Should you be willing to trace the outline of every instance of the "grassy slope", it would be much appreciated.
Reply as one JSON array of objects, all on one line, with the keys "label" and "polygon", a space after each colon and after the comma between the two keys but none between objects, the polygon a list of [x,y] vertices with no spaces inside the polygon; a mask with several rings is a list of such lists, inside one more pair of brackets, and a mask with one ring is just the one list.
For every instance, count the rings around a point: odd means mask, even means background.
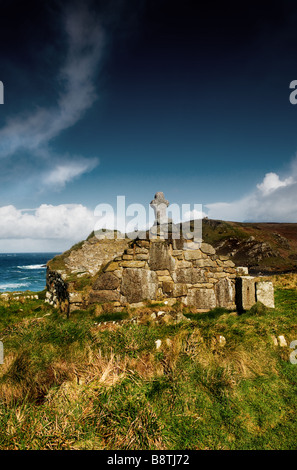
[{"label": "grassy slope", "polygon": [[[270,336],[284,334],[288,343],[297,338],[296,308],[297,300],[296,277],[277,277],[276,310],[267,311],[257,308],[240,316],[217,309],[209,313],[194,315],[188,310],[183,311],[192,322],[159,325],[152,323],[135,324],[128,322],[120,326],[111,321],[104,325],[104,321],[116,319],[115,314],[100,311],[76,312],[68,320],[40,300],[0,304],[0,338],[4,343],[5,361],[0,367],[0,449],[261,449],[296,449],[297,367],[288,360],[292,349],[274,346]],[[226,338],[226,347],[220,347],[213,341],[220,334]],[[131,311],[117,316],[126,318],[136,313]],[[155,342],[158,338],[162,340],[161,349],[156,349]],[[156,306],[147,309],[148,314],[161,308]]]},{"label": "grassy slope", "polygon": [[[242,245],[242,249],[233,259],[236,265],[250,266],[253,269],[261,269],[264,271],[280,272],[293,271],[297,271],[297,224],[291,223],[246,223],[219,221],[206,220],[203,220],[203,239],[209,243],[216,247],[224,240],[237,239]],[[270,247],[275,256],[269,257],[264,256],[260,261],[247,254],[245,248],[247,240],[251,237],[255,237],[255,242],[267,243]],[[227,254],[224,250],[217,249],[219,254]],[[276,234],[280,234],[279,238]],[[284,241],[288,243],[288,246]]]}]

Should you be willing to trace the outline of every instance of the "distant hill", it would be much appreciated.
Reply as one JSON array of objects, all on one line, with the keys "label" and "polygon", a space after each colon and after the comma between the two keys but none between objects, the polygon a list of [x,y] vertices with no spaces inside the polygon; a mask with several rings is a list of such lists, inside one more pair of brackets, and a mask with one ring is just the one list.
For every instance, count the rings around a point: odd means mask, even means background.
[{"label": "distant hill", "polygon": [[248,266],[251,274],[261,274],[292,272],[297,272],[297,223],[244,223],[215,220],[205,218],[202,222],[202,236],[204,241],[213,245],[219,255],[229,255],[237,266]]}]

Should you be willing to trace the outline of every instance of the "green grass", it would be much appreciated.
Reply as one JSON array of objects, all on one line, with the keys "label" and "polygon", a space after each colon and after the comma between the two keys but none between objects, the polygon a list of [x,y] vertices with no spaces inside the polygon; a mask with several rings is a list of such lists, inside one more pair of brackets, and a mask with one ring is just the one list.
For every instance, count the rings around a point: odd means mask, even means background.
[{"label": "green grass", "polygon": [[85,274],[81,277],[79,276],[83,273],[76,273],[71,273],[71,274],[67,276],[67,283],[69,284],[71,283],[73,287],[73,290],[78,291],[82,291],[87,287],[91,285],[94,281],[94,279],[90,274],[84,273],[82,274]]},{"label": "green grass", "polygon": [[[202,314],[183,313],[191,320],[175,324],[137,324],[127,321],[117,324],[113,321],[129,320],[129,312],[108,312],[96,313],[96,309],[73,312],[69,319],[40,300],[32,300],[0,304],[0,338],[4,345],[4,364],[0,365],[0,449],[116,449],[123,450],[150,449],[154,450],[193,449],[296,449],[297,367],[288,360],[292,349],[272,345],[271,336],[284,335],[288,344],[297,337],[297,289],[277,289],[275,293],[276,309],[268,309],[258,304],[241,316],[219,308]],[[227,343],[222,348],[217,340],[220,335],[225,337]],[[158,338],[162,341],[160,349],[155,349]]]},{"label": "green grass", "polygon": [[213,245],[218,242],[224,240],[231,238],[236,238],[239,240],[244,240],[248,239],[250,235],[244,231],[240,225],[231,224],[227,222],[223,221],[219,221],[215,224],[211,223],[214,221],[204,220],[202,222],[203,237],[204,241]]}]

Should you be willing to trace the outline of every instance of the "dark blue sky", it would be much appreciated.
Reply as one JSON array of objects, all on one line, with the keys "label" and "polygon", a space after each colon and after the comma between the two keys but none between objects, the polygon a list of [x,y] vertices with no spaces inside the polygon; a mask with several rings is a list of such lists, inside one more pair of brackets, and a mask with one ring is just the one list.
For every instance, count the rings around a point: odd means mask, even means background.
[{"label": "dark blue sky", "polygon": [[[296,194],[297,108],[289,102],[289,83],[297,78],[297,5],[295,1],[227,1],[199,2],[192,0],[114,0],[82,2],[38,1],[27,2],[3,0],[1,4],[0,29],[0,76],[5,88],[5,104],[0,106],[0,206],[14,205],[18,210],[26,208],[32,209],[44,204],[81,204],[92,211],[99,202],[115,203],[116,195],[125,195],[128,203],[137,202],[148,204],[156,191],[163,191],[171,203],[202,203],[214,218],[236,218],[262,220],[281,220],[282,209],[274,215],[273,206],[277,191],[284,202],[289,200],[285,192],[289,187],[291,197]],[[292,200],[286,208],[286,220],[295,221],[296,211]],[[251,214],[251,209],[262,204],[265,210]]]}]

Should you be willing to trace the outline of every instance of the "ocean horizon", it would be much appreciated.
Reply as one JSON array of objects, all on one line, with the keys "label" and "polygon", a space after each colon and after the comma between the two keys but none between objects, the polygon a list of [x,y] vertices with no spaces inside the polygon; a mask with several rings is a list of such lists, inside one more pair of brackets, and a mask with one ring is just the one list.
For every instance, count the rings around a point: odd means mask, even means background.
[{"label": "ocean horizon", "polygon": [[46,263],[56,255],[60,253],[54,252],[39,252],[37,253],[0,253],[0,293],[7,292],[16,292],[31,291],[35,292],[42,291],[46,285]]}]

